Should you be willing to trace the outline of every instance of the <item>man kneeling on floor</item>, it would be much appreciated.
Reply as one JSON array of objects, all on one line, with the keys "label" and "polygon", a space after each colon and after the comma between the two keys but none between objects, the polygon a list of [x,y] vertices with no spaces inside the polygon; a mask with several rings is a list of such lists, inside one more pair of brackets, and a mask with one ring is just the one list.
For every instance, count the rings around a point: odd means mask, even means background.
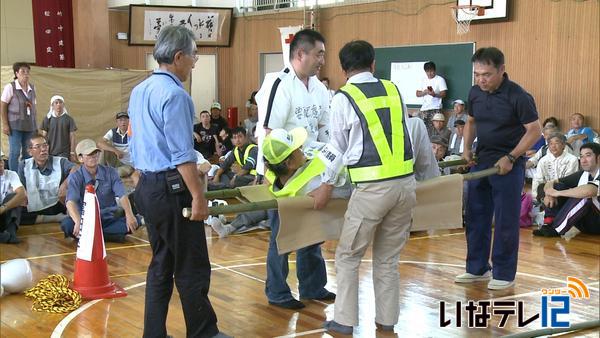
[{"label": "man kneeling on floor", "polygon": [[555,237],[562,236],[570,238],[580,232],[592,234],[600,234],[600,192],[599,188],[600,172],[600,145],[596,143],[588,143],[581,146],[580,151],[580,165],[582,170],[568,176],[548,182],[544,185],[544,205],[546,206],[544,224],[540,229],[532,231],[535,236]]},{"label": "man kneeling on floor", "polygon": [[[126,234],[131,233],[138,228],[138,222],[132,211],[129,199],[125,197],[125,189],[115,168],[97,164],[100,152],[93,140],[85,139],[78,143],[76,150],[79,161],[83,163],[79,169],[68,176],[67,203],[68,217],[61,222],[61,227],[66,237],[78,238],[80,234],[81,211],[83,207],[82,202],[84,198],[85,188],[88,184],[94,185],[100,210],[103,233],[105,241],[124,242]],[[117,217],[113,214],[118,208],[116,201],[117,196],[125,213],[125,217]]]}]

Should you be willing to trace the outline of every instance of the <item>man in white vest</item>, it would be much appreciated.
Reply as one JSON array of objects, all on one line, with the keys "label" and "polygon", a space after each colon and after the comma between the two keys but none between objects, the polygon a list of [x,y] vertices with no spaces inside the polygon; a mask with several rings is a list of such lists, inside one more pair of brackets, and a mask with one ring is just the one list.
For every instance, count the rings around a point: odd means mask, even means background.
[{"label": "man in white vest", "polygon": [[28,147],[28,151],[31,157],[20,162],[18,170],[18,174],[21,182],[27,191],[27,207],[22,209],[21,224],[30,224],[61,221],[66,215],[65,199],[67,188],[67,177],[76,165],[62,157],[49,155],[49,148],[47,140],[44,136],[38,135],[30,139]]}]

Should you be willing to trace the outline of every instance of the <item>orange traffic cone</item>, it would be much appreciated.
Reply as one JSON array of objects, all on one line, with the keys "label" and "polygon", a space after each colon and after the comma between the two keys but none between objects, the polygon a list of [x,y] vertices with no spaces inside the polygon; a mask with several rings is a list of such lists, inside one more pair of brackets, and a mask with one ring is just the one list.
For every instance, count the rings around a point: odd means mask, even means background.
[{"label": "orange traffic cone", "polygon": [[80,237],[78,245],[72,288],[80,293],[84,299],[94,299],[124,297],[128,295],[121,287],[110,281],[108,271],[99,209],[99,205],[95,193],[95,188],[91,185],[87,185],[83,203],[83,208],[81,218]]}]

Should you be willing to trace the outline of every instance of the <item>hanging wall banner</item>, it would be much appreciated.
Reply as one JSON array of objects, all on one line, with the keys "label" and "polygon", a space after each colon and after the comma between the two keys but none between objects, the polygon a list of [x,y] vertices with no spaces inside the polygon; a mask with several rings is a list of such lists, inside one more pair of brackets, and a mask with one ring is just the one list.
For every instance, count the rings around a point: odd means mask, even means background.
[{"label": "hanging wall banner", "polygon": [[212,8],[190,7],[155,6],[130,5],[129,33],[129,45],[154,45],[159,34],[162,28],[169,26],[184,26],[189,29],[194,33],[196,42],[198,46],[229,46],[230,41],[232,14],[233,8]]}]

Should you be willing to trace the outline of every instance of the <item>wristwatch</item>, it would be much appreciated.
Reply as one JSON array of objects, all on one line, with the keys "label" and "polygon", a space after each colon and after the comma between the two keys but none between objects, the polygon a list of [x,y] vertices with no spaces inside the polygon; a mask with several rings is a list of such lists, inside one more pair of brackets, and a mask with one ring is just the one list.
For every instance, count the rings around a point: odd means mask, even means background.
[{"label": "wristwatch", "polygon": [[505,156],[508,158],[511,163],[515,163],[516,159],[514,156],[509,153],[508,152]]}]

